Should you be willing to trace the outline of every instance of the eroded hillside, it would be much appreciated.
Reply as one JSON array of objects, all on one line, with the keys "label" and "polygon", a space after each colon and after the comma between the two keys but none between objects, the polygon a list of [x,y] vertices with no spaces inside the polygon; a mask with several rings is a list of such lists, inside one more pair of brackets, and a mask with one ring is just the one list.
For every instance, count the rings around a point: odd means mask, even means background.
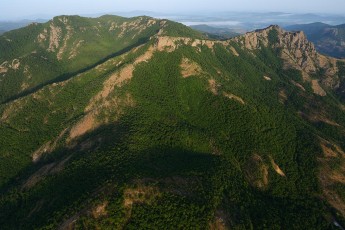
[{"label": "eroded hillside", "polygon": [[[36,32],[34,49],[44,49],[49,60],[56,60],[66,69],[73,65],[86,66],[84,48],[88,42],[82,42],[83,33],[89,34],[87,39],[97,41],[96,49],[87,48],[94,58],[94,65],[58,81],[44,84],[20,97],[0,106],[0,225],[10,229],[16,226],[24,229],[49,228],[146,228],[208,228],[212,229],[251,228],[308,228],[319,229],[332,228],[334,219],[343,224],[344,218],[344,180],[343,163],[345,123],[342,78],[342,61],[320,55],[306,39],[303,33],[288,33],[275,26],[224,41],[206,40],[190,29],[172,22],[142,17],[127,20],[105,16],[95,21],[101,21],[84,28],[71,23],[79,17],[57,17]],[[97,51],[106,42],[108,31],[120,45],[135,41],[136,35],[147,39],[141,43],[126,44],[124,51],[100,61]],[[1,71],[22,71],[23,60],[1,66]],[[22,72],[17,76],[24,77],[26,73]]]}]

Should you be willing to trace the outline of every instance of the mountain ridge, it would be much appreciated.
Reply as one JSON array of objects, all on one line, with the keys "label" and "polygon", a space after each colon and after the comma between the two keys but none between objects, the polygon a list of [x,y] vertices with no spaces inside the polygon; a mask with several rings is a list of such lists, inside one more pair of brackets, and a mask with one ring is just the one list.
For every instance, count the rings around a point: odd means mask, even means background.
[{"label": "mountain ridge", "polygon": [[340,58],[344,58],[344,24],[340,25],[330,25],[322,23],[311,23],[313,24],[308,24],[292,25],[285,28],[288,30],[304,30],[310,40],[315,43],[316,47],[320,52],[331,56]]},{"label": "mountain ridge", "polygon": [[[89,65],[96,65],[100,59],[106,59],[119,52],[127,51],[133,46],[137,46],[144,43],[154,34],[158,31],[160,20],[154,20],[149,17],[136,17],[129,20],[125,18],[121,17],[106,15],[96,19],[88,18],[84,18],[77,16],[64,16],[56,17],[50,21],[44,24],[33,24],[28,27],[23,29],[17,30],[7,33],[1,37],[0,46],[3,51],[11,50],[11,53],[1,52],[0,57],[1,67],[0,72],[4,75],[12,74],[12,76],[18,83],[20,75],[27,75],[28,79],[19,85],[17,85],[8,78],[6,84],[19,91],[24,91],[50,80],[61,77],[67,72],[76,73]],[[37,73],[34,78],[30,78],[30,65],[20,64],[19,59],[39,59],[35,62],[42,62],[39,67],[48,69],[49,75],[41,76]],[[6,91],[8,95],[1,98],[2,101],[7,100],[11,97],[15,96],[5,88],[2,88],[3,95]],[[124,41],[123,33],[128,30],[131,35],[130,44],[125,44],[129,41]],[[27,43],[24,48],[18,49],[21,45],[21,41]],[[79,38],[75,34],[74,30],[85,37]],[[169,22],[174,27],[182,27],[173,22]],[[27,37],[25,41],[17,40],[22,36]],[[76,25],[76,29],[67,24],[72,23]],[[119,33],[119,36],[113,37],[112,33]],[[54,61],[48,62],[45,60],[48,58]],[[198,37],[198,33],[190,32]],[[16,34],[18,31],[25,34]],[[33,68],[32,72],[39,71]],[[96,46],[98,50],[93,50]],[[17,63],[14,67],[13,62]],[[93,40],[87,39],[91,37]],[[37,48],[35,44],[39,44]],[[100,33],[103,33],[101,38]],[[116,23],[120,24],[118,27]]]},{"label": "mountain ridge", "polygon": [[[344,137],[344,103],[341,99],[340,61],[319,55],[303,33],[288,33],[275,26],[223,41],[205,39],[187,28],[167,22],[166,26],[162,25],[146,42],[63,81],[46,85],[32,93],[0,105],[0,225],[9,230],[15,226],[23,229],[96,227],[133,228],[160,228],[167,226],[174,228],[249,228],[254,225],[258,227],[333,228],[333,218],[343,225],[345,212],[343,195]],[[133,36],[130,31],[123,34],[128,40]],[[329,77],[337,83],[328,84]],[[57,60],[56,46],[53,58]]]}]

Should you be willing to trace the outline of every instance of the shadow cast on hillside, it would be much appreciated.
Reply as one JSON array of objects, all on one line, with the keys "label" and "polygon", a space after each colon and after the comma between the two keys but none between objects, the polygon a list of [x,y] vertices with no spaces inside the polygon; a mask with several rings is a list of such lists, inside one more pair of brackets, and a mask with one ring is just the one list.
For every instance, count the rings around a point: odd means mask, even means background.
[{"label": "shadow cast on hillside", "polygon": [[124,54],[137,47],[146,43],[150,40],[150,37],[146,37],[145,38],[141,38],[138,42],[123,49],[107,56],[103,58],[97,62],[86,67],[78,70],[74,72],[68,73],[63,74],[53,79],[40,84],[32,88],[26,90],[1,102],[0,103],[1,104],[6,104],[10,102],[21,98],[31,94],[39,90],[48,85],[65,81],[73,77],[86,72],[94,68],[99,65],[104,63],[110,59]]},{"label": "shadow cast on hillside", "polygon": [[[23,220],[21,224],[37,225],[44,224],[49,218],[46,213],[60,212],[75,205],[75,201],[86,202],[79,199],[91,200],[95,198],[103,187],[110,184],[117,185],[117,189],[133,183],[135,179],[150,178],[157,182],[161,178],[168,178],[177,176],[202,174],[213,168],[217,167],[219,156],[205,154],[170,146],[157,146],[140,149],[131,149],[129,138],[131,132],[129,127],[123,123],[119,122],[115,124],[103,126],[92,132],[85,135],[77,140],[73,148],[61,148],[46,156],[36,164],[32,164],[22,171],[11,181],[1,189],[0,194],[4,195],[17,190],[23,195],[16,198],[14,204],[8,207],[6,213],[0,214],[0,222],[15,218]],[[23,184],[30,176],[49,164],[61,162],[65,159],[69,160],[60,172],[47,174],[31,188],[21,188]],[[31,216],[32,209],[43,199],[46,203]],[[19,204],[22,212],[16,213]]]}]

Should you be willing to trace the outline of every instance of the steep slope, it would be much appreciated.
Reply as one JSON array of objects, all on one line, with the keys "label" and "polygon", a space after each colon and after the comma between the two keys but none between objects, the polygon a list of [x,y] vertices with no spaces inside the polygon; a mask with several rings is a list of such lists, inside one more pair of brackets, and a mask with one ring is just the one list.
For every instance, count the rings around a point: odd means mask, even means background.
[{"label": "steep slope", "polygon": [[274,26],[225,41],[203,40],[191,31],[177,24],[166,22],[160,30],[145,43],[66,80],[44,86],[39,90],[0,106],[0,225],[2,229],[133,228],[178,228],[189,229],[202,228],[219,229],[234,228],[333,229],[335,220],[344,226],[344,157],[345,129],[344,102],[341,96],[342,61],[319,55],[302,33],[288,33]]},{"label": "steep slope", "polygon": [[[343,90],[341,87],[343,80],[342,74],[339,70],[344,62],[340,60],[322,55],[317,52],[313,44],[307,40],[305,34],[302,32],[294,32],[292,33],[286,32],[276,26],[273,26],[264,30],[259,30],[253,33],[248,33],[243,37],[235,38],[235,40],[244,47],[250,50],[260,49],[263,46],[274,48],[278,50],[280,58],[284,61],[283,69],[295,69],[301,71],[304,81],[311,82],[314,93],[324,96],[327,94],[323,88],[335,91]],[[340,95],[341,98],[344,95]]]},{"label": "steep slope", "polygon": [[308,39],[314,43],[318,51],[326,55],[341,58],[345,58],[345,24],[341,25],[333,26],[322,23],[310,23],[312,24],[293,25],[286,27],[287,30],[294,31],[304,31],[308,37]]},{"label": "steep slope", "polygon": [[[46,23],[40,24],[32,24],[25,28],[9,32],[0,37],[0,79],[0,102],[5,102],[34,91],[45,85],[65,80],[72,76],[92,68],[110,58],[116,56],[120,55],[148,41],[149,38],[159,32],[162,27],[167,27],[166,33],[168,33],[170,27],[178,29],[179,25],[176,23],[153,19],[148,17],[124,18],[110,15],[97,18],[85,18],[77,16],[64,16],[56,17],[52,20]],[[183,27],[190,35],[189,30]],[[194,35],[199,36],[195,31]]]}]

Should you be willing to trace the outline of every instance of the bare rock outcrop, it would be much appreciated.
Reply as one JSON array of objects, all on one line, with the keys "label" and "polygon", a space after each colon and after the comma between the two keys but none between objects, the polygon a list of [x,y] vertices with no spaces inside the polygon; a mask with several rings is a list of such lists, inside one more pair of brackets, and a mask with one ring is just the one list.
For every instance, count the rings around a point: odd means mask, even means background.
[{"label": "bare rock outcrop", "polygon": [[[325,56],[317,52],[313,43],[309,42],[304,32],[299,31],[297,32],[286,32],[278,26],[274,25],[267,28],[247,33],[247,34],[231,39],[238,44],[244,49],[251,50],[249,51],[259,50],[265,47],[277,48],[280,49],[280,56],[284,62],[284,68],[288,69],[293,68],[302,71],[303,80],[311,83],[314,90],[314,93],[324,97],[327,94],[325,89],[336,89],[339,87],[340,83],[338,75],[337,59]],[[312,80],[312,76],[317,77],[317,79]]]}]

